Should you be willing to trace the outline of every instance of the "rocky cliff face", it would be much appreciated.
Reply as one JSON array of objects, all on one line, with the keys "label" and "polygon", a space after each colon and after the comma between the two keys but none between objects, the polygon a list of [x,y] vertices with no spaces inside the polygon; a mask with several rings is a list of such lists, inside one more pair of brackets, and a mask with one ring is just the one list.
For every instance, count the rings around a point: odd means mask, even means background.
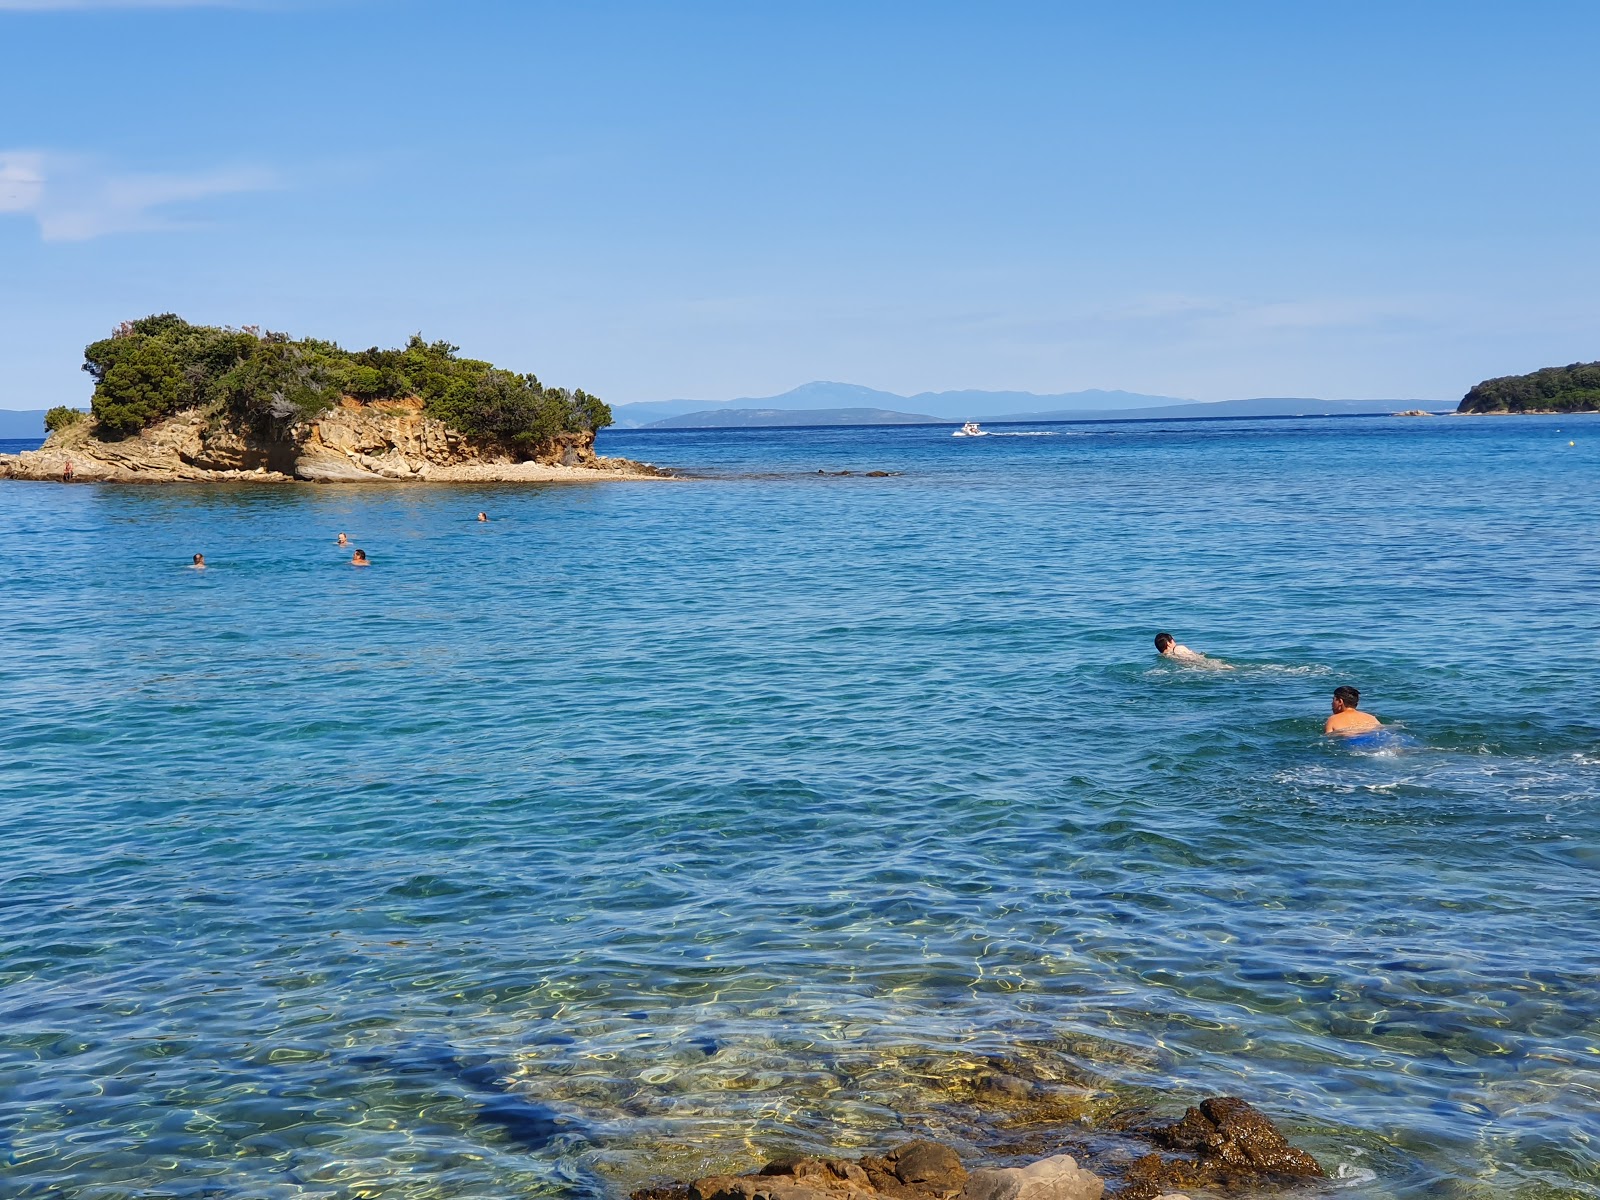
[{"label": "rocky cliff face", "polygon": [[55,433],[39,450],[0,458],[0,477],[89,481],[209,481],[320,482],[544,480],[610,476],[659,476],[667,473],[646,465],[596,455],[593,433],[562,434],[532,457],[519,457],[504,448],[473,441],[423,413],[420,401],[363,403],[347,400],[340,406],[269,435],[229,419],[191,410],[149,427],[133,438],[110,442],[98,440],[89,421]]}]

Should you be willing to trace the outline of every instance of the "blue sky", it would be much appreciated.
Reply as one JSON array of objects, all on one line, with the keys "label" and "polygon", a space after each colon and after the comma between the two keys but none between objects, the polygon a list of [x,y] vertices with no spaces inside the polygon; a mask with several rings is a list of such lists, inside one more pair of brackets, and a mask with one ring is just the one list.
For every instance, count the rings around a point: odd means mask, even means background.
[{"label": "blue sky", "polygon": [[1586,56],[1600,35],[1600,5],[1588,3],[1128,3],[564,3],[265,0],[237,4],[0,0],[0,408],[87,401],[80,348],[125,318],[168,309],[205,323],[263,325],[355,345],[396,344],[413,331],[615,402],[770,394],[819,377],[891,390],[1116,388],[1205,399],[1258,395],[1455,399],[1481,377],[1600,357],[1600,100]]}]

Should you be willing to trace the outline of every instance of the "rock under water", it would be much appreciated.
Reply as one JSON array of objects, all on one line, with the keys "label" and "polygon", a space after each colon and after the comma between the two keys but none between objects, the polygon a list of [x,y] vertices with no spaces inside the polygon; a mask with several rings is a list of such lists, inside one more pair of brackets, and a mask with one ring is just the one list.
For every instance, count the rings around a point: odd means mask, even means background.
[{"label": "rock under water", "polygon": [[[910,1140],[884,1153],[856,1159],[808,1157],[774,1159],[755,1172],[739,1175],[721,1174],[633,1192],[631,1200],[941,1200],[1102,1200],[1187,1200],[1177,1188],[1202,1188],[1210,1192],[1249,1192],[1254,1195],[1325,1176],[1313,1157],[1291,1145],[1266,1117],[1241,1098],[1212,1097],[1189,1109],[1176,1123],[1132,1125],[1118,1132],[1129,1144],[1094,1160],[1103,1174],[1082,1164],[1073,1154],[1054,1153],[1022,1166],[966,1168],[953,1148],[932,1140]],[[1141,1141],[1151,1148],[1139,1155],[1128,1153],[1128,1147]]]}]

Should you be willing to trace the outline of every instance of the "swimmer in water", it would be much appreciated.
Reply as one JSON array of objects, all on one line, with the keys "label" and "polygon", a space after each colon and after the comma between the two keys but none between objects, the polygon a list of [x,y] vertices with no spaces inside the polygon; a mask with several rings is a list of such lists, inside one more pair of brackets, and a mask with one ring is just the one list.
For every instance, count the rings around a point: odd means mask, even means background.
[{"label": "swimmer in water", "polygon": [[1168,632],[1159,632],[1154,639],[1155,647],[1160,655],[1173,661],[1224,670],[1232,669],[1229,665],[1208,657],[1181,644]]},{"label": "swimmer in water", "polygon": [[343,547],[348,545],[348,540],[347,536],[344,532],[340,532],[337,536],[337,545]]},{"label": "swimmer in water", "polygon": [[368,558],[365,551],[359,548],[354,551],[351,561],[351,566],[361,567],[365,567],[370,565]]},{"label": "swimmer in water", "polygon": [[197,570],[202,570],[206,569],[206,565],[203,554],[197,553],[193,555],[191,568]]},{"label": "swimmer in water", "polygon": [[487,522],[489,519],[486,512],[480,511],[477,515],[477,521],[482,522]]},{"label": "swimmer in water", "polygon": [[1332,713],[1326,720],[1324,729],[1325,735],[1352,736],[1383,728],[1381,722],[1370,714],[1358,710],[1360,694],[1357,688],[1346,685],[1335,689],[1332,701]]}]

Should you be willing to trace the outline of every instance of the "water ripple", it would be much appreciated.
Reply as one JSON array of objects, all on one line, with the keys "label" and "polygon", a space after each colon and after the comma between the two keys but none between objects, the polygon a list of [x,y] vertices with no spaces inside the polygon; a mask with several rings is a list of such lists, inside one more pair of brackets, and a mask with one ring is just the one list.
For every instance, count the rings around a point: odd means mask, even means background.
[{"label": "water ripple", "polygon": [[[1230,1089],[1257,1099],[1332,1166],[1345,1196],[1600,1195],[1597,745],[1596,459],[1545,454],[1546,426],[1512,421],[1115,427],[961,445],[925,429],[614,436],[613,450],[691,467],[707,478],[671,487],[208,490],[0,485],[0,558],[7,563],[0,683],[0,1171],[15,1196],[402,1197],[604,1194],[785,1149],[878,1146],[910,1129],[999,1154],[1015,1130],[974,1098],[976,1077],[1003,1064],[1080,1107]],[[1417,743],[1395,754],[1357,755],[1318,736],[1328,690],[1349,678]],[[1187,671],[1153,659],[1149,635],[1163,625],[1238,669]],[[1330,480],[1360,480],[1355,519],[1327,521]],[[353,573],[331,540],[343,529],[376,565]],[[905,472],[892,480],[814,476],[876,467]]]}]

